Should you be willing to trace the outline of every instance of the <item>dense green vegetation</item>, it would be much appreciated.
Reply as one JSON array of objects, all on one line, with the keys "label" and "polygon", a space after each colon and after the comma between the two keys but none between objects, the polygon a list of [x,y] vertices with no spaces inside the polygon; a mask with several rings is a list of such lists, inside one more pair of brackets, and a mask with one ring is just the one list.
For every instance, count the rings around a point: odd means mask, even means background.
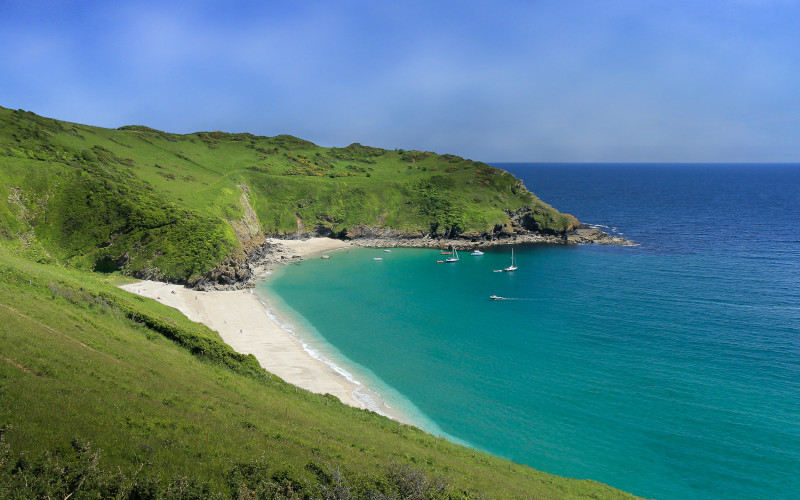
[{"label": "dense green vegetation", "polygon": [[370,412],[347,407],[334,398],[298,389],[263,371],[253,357],[234,353],[212,330],[190,321],[173,309],[115,288],[113,278],[34,262],[0,252],[0,498],[90,498],[107,497],[138,498],[631,498],[626,494],[597,483],[556,477],[451,443]]},{"label": "dense green vegetation", "polygon": [[342,148],[326,148],[289,136],[263,137],[215,132],[174,135],[138,125],[112,130],[58,121],[24,111],[0,108],[0,187],[4,193],[0,208],[0,245],[37,260],[102,271],[121,269],[128,274],[171,280],[192,280],[243,249],[232,223],[241,220],[252,206],[259,230],[268,235],[285,235],[299,232],[347,236],[355,228],[392,228],[409,234],[484,237],[509,224],[509,214],[529,206],[533,229],[551,232],[565,231],[577,222],[573,217],[561,214],[536,198],[512,175],[482,163],[453,156],[418,151],[384,150],[355,144]]}]

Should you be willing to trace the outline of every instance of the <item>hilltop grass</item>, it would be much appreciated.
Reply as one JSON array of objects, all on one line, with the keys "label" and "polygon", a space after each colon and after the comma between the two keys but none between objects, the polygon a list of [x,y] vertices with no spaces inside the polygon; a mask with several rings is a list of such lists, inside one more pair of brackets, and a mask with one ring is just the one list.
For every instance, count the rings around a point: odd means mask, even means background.
[{"label": "hilltop grass", "polygon": [[309,232],[345,237],[359,227],[394,229],[413,234],[482,236],[509,224],[509,213],[529,206],[537,229],[552,232],[566,231],[577,223],[574,217],[559,213],[529,192],[518,179],[499,169],[456,156],[417,151],[387,150],[353,144],[343,148],[326,148],[289,136],[261,137],[243,133],[201,132],[179,136],[136,125],[113,130],[43,118],[31,112],[0,108],[0,181],[4,202],[0,202],[0,244],[30,259],[101,271],[123,270],[127,273],[174,281],[191,281],[242,250],[242,243],[233,226],[252,207],[257,218],[255,230],[274,237]]},{"label": "hilltop grass", "polygon": [[[115,288],[106,280],[72,270],[34,263],[0,252],[0,402],[0,435],[0,497],[65,496],[79,488],[86,496],[127,494],[152,499],[182,488],[185,497],[234,497],[260,488],[265,498],[281,495],[320,499],[338,487],[359,499],[378,493],[398,499],[411,483],[426,485],[429,494],[420,498],[632,498],[626,494],[597,483],[556,477],[451,443],[373,413],[345,406],[334,397],[309,393],[263,371],[252,356],[237,355],[212,330],[188,320],[173,309]],[[18,490],[27,481],[29,490]]]}]

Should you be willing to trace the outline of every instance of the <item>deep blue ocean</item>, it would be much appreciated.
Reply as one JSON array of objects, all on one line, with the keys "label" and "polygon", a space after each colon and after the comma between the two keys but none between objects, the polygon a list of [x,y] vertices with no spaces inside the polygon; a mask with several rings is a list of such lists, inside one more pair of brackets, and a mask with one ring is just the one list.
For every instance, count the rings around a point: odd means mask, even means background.
[{"label": "deep blue ocean", "polygon": [[[596,480],[644,497],[664,499],[800,498],[800,165],[656,164],[519,164],[494,164],[520,177],[531,191],[556,208],[636,242],[637,246],[516,246],[517,273],[493,273],[510,262],[510,247],[493,248],[478,258],[462,252],[458,264],[437,264],[438,251],[418,249],[332,251],[330,260],[314,259],[279,269],[261,288],[277,301],[286,321],[313,346],[428,430],[553,474]],[[490,301],[492,293],[515,300]]]}]

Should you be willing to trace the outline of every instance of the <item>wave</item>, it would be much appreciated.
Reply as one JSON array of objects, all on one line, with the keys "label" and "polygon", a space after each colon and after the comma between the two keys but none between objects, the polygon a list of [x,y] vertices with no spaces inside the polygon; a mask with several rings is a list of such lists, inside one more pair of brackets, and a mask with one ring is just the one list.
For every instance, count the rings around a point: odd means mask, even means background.
[{"label": "wave", "polygon": [[299,343],[304,351],[310,356],[328,366],[337,373],[356,386],[351,394],[355,400],[362,404],[364,408],[384,416],[391,418],[396,418],[388,412],[393,408],[378,393],[368,388],[363,384],[351,373],[310,345],[294,329],[294,327],[280,318],[271,307],[269,303],[265,302],[261,297],[252,290],[249,292],[256,297],[263,306],[268,317],[293,339]]}]

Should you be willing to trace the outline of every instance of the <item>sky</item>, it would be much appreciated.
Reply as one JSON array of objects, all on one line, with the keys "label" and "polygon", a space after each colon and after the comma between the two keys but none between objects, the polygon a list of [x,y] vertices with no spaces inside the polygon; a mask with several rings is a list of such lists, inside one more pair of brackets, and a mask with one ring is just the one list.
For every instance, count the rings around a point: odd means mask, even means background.
[{"label": "sky", "polygon": [[175,133],[218,130],[269,136],[291,134],[323,146],[345,146],[355,142],[388,149],[417,149],[491,162],[800,162],[800,2],[789,0],[710,0],[376,1],[294,0],[249,2],[0,0],[0,105],[72,122],[114,128],[135,123]]}]

